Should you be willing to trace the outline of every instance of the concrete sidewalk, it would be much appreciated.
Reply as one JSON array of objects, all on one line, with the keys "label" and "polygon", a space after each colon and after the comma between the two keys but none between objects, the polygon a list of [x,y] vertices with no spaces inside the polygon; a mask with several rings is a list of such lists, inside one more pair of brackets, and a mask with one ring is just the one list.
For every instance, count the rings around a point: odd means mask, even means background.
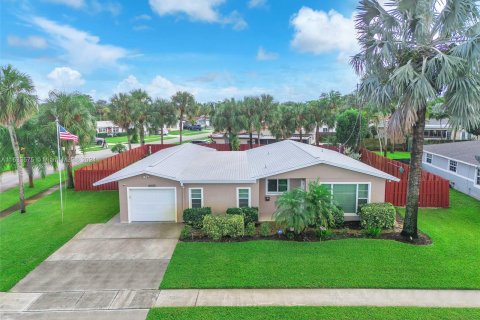
[{"label": "concrete sidewalk", "polygon": [[184,290],[161,290],[154,307],[182,307],[205,306],[373,306],[384,307],[388,306],[417,307],[469,307],[480,308],[480,290],[427,290],[405,289],[188,289]]}]

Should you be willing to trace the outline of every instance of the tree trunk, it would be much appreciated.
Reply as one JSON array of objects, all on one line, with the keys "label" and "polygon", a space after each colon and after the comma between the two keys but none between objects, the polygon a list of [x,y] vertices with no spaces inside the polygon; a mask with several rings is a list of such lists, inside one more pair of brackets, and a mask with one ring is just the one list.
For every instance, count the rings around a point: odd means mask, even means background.
[{"label": "tree trunk", "polygon": [[67,177],[67,188],[71,188],[70,189],[74,188],[73,168],[72,163],[72,159],[74,144],[72,148],[72,150],[69,145],[71,143],[67,143],[66,147],[65,148],[67,159],[66,163]]},{"label": "tree trunk", "polygon": [[182,144],[182,138],[183,124],[182,119],[183,121],[183,112],[181,112],[180,115],[179,131],[180,134],[179,143]]},{"label": "tree trunk", "polygon": [[407,202],[406,207],[404,225],[401,235],[414,238],[418,238],[417,228],[417,224],[419,201],[419,197],[421,174],[421,168],[423,149],[425,122],[425,107],[417,112],[418,118],[413,128],[410,167],[408,178]]},{"label": "tree trunk", "polygon": [[8,128],[12,145],[13,150],[15,155],[15,160],[17,163],[17,168],[19,184],[19,192],[20,212],[22,213],[26,213],[25,200],[24,186],[23,179],[23,165],[20,156],[20,152],[17,138],[15,130],[13,126],[14,125],[7,125]]},{"label": "tree trunk", "polygon": [[162,124],[161,127],[160,136],[161,134],[161,145],[165,144],[164,143],[164,134],[163,127],[164,129],[164,124]]},{"label": "tree trunk", "polygon": [[140,125],[139,132],[141,144],[142,146],[145,145],[145,139],[144,124],[142,120],[140,123]]},{"label": "tree trunk", "polygon": [[315,131],[315,145],[318,146],[319,146],[319,125],[317,121]]},{"label": "tree trunk", "polygon": [[261,145],[260,138],[260,133],[261,129],[260,129],[257,134],[257,144],[260,145]]},{"label": "tree trunk", "polygon": [[249,146],[251,150],[253,147],[253,136],[252,129],[250,129],[249,132]]},{"label": "tree trunk", "polygon": [[27,152],[25,152],[26,165],[27,175],[28,173],[29,184],[29,188],[34,188],[33,175],[33,169],[32,164],[31,157],[29,157]]},{"label": "tree trunk", "polygon": [[299,139],[300,143],[303,143],[302,128],[300,128],[299,131]]},{"label": "tree trunk", "polygon": [[126,130],[127,136],[127,141],[129,150],[131,150],[131,140],[130,142],[131,138],[129,129],[127,126]]}]

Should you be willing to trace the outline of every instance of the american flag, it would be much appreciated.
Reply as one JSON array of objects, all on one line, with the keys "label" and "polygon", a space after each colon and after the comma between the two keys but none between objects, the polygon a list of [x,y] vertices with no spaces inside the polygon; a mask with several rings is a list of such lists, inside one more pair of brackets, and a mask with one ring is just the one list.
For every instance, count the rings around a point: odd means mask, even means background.
[{"label": "american flag", "polygon": [[66,140],[73,141],[78,143],[78,136],[75,135],[69,132],[63,127],[59,125],[59,136],[60,140]]}]

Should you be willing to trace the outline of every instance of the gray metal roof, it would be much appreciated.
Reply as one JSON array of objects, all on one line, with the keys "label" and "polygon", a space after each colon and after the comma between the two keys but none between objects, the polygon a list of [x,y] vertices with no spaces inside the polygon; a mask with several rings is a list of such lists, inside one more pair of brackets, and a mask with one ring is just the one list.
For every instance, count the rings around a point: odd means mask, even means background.
[{"label": "gray metal roof", "polygon": [[480,156],[480,140],[474,140],[472,141],[459,142],[425,145],[424,148],[424,152],[432,153],[452,159],[461,161],[476,166],[480,166],[479,162],[475,158],[475,156]]},{"label": "gray metal roof", "polygon": [[255,183],[257,179],[299,169],[318,164],[325,164],[390,180],[398,181],[398,179],[372,167],[337,152],[289,140],[285,140],[247,151],[223,152],[210,148],[188,143],[162,150],[127,167],[95,183],[95,186],[143,174],[147,174],[186,183]]}]

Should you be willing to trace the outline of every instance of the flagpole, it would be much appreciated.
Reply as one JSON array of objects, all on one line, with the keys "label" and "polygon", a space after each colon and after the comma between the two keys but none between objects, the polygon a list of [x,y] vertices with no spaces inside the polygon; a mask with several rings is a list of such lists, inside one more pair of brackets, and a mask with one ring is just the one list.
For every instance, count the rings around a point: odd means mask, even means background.
[{"label": "flagpole", "polygon": [[60,195],[61,212],[62,220],[62,225],[64,221],[64,214],[62,186],[62,177],[61,175],[62,169],[60,168],[61,162],[60,144],[59,127],[58,116],[57,118],[56,116],[55,124],[56,122],[57,138],[57,147],[58,157],[59,175]]}]

